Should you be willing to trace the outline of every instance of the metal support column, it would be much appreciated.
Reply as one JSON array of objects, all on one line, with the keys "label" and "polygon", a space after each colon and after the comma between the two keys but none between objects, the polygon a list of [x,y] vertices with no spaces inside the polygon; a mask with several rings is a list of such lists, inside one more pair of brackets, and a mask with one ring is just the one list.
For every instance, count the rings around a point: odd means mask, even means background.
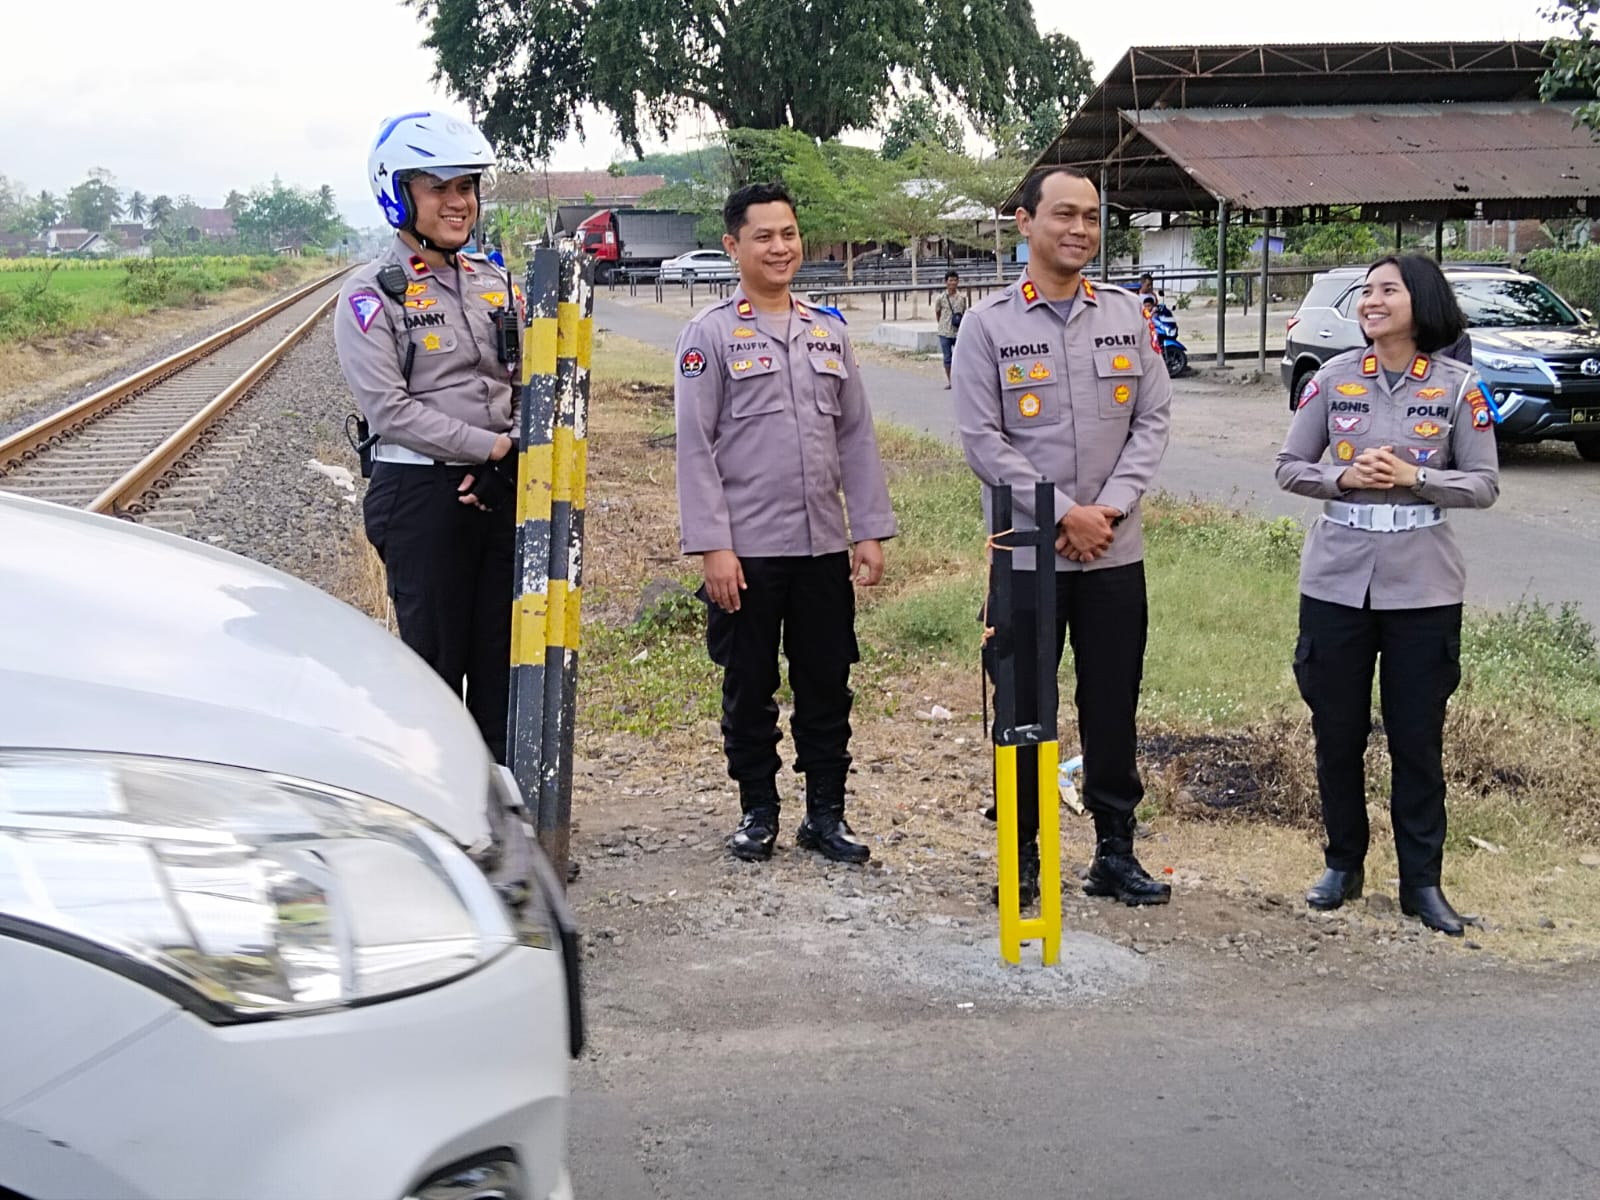
[{"label": "metal support column", "polygon": [[1442,264],[1444,252],[1444,242],[1443,235],[1444,225],[1443,221],[1436,222],[1435,239],[1435,255],[1436,261]]},{"label": "metal support column", "polygon": [[1270,212],[1263,210],[1261,242],[1261,262],[1259,282],[1259,318],[1258,322],[1259,342],[1258,373],[1265,375],[1267,366],[1268,309],[1270,299],[1269,284],[1270,236]]},{"label": "metal support column", "polygon": [[1109,278],[1109,206],[1107,198],[1108,173],[1106,167],[1102,165],[1099,182],[1099,213],[1101,238],[1099,250],[1100,264],[1099,276],[1102,282]]},{"label": "metal support column", "polygon": [[1216,366],[1220,368],[1225,365],[1227,266],[1228,201],[1219,199],[1217,226],[1217,269]]}]

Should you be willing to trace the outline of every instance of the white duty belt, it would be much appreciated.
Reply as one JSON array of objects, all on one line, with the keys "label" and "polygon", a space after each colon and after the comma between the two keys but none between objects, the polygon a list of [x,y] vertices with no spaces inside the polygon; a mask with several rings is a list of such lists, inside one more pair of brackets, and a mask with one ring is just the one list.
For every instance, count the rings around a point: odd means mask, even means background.
[{"label": "white duty belt", "polygon": [[392,443],[380,441],[373,449],[372,454],[374,461],[405,465],[472,465],[470,464],[449,464],[412,450]]},{"label": "white duty belt", "polygon": [[1332,523],[1346,527],[1381,533],[1402,532],[1444,524],[1446,518],[1446,511],[1437,505],[1357,504],[1335,500],[1326,500],[1323,506],[1324,518]]}]

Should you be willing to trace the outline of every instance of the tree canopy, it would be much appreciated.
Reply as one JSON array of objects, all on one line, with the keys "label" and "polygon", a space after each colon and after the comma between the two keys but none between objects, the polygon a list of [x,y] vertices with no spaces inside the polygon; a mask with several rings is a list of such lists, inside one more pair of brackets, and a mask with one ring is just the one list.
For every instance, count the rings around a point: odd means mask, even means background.
[{"label": "tree canopy", "polygon": [[1571,36],[1551,39],[1546,48],[1553,61],[1541,80],[1541,97],[1547,101],[1578,93],[1587,98],[1576,112],[1577,122],[1600,134],[1600,39],[1597,35],[1597,16],[1600,12],[1600,0],[1554,0],[1540,12],[1546,19],[1571,27]]},{"label": "tree canopy", "polygon": [[918,147],[935,146],[956,154],[964,148],[964,131],[960,120],[956,115],[941,108],[935,100],[925,95],[913,95],[905,100],[884,125],[883,157],[893,160],[902,159]]},{"label": "tree canopy", "polygon": [[583,133],[582,108],[592,104],[610,113],[619,134],[639,155],[646,132],[667,138],[684,118],[706,109],[727,129],[797,129],[826,141],[845,130],[872,128],[899,80],[944,98],[981,129],[1052,100],[1076,108],[1082,81],[1059,75],[1064,63],[1083,58],[1072,38],[1038,33],[1030,0],[818,0],[802,5],[785,0],[539,0],[406,0],[429,29],[423,43],[436,55],[437,76],[456,97],[471,102],[485,131],[508,160],[521,163],[542,159],[570,132]]}]

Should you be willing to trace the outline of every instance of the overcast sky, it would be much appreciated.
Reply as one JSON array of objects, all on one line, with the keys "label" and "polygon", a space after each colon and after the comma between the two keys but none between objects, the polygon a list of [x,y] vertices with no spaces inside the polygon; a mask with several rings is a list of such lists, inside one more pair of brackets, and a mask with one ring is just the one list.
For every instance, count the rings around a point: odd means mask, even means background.
[{"label": "overcast sky", "polygon": [[[123,189],[191,195],[203,205],[218,205],[231,187],[245,191],[278,175],[287,183],[313,188],[331,183],[347,219],[359,227],[381,223],[364,178],[365,151],[382,115],[437,105],[459,109],[431,84],[432,57],[419,46],[423,27],[398,0],[279,0],[263,6],[229,6],[213,0],[161,0],[137,5],[121,0],[77,0],[66,17],[44,4],[6,3],[0,26],[11,49],[0,85],[0,108],[11,116],[0,139],[0,174],[31,189],[63,193],[96,166],[108,168]],[[1536,0],[1338,0],[1331,4],[1236,0],[1220,4],[1085,5],[1067,0],[1034,0],[1039,28],[1077,38],[1101,74],[1132,44],[1221,44],[1269,41],[1472,40],[1546,36]],[[551,169],[601,168],[623,153],[605,118],[594,115],[586,144],[571,138],[553,157]],[[682,126],[679,144],[709,130]]]}]

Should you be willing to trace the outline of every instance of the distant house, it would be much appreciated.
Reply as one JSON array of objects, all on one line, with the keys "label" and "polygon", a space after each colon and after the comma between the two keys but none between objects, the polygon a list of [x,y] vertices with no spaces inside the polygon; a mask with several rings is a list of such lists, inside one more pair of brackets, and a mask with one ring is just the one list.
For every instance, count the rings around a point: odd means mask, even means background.
[{"label": "distant house", "polygon": [[152,252],[151,247],[145,243],[150,231],[140,222],[114,223],[107,232],[107,237],[115,242],[117,257],[149,257]]},{"label": "distant house", "polygon": [[221,239],[234,237],[235,233],[234,218],[226,208],[197,208],[190,225],[198,230],[202,238]]},{"label": "distant house", "polygon": [[30,257],[43,257],[46,252],[44,239],[29,234],[0,232],[0,256],[9,258]]},{"label": "distant house", "polygon": [[637,206],[648,194],[665,186],[667,181],[662,175],[613,176],[604,171],[546,172],[541,171],[521,172],[501,171],[483,195],[485,209],[501,205],[538,204],[550,209],[562,206],[592,204],[597,208]]},{"label": "distant house", "polygon": [[99,257],[116,254],[117,243],[103,234],[80,228],[57,226],[47,231],[44,238],[46,255],[64,255],[68,254]]}]

